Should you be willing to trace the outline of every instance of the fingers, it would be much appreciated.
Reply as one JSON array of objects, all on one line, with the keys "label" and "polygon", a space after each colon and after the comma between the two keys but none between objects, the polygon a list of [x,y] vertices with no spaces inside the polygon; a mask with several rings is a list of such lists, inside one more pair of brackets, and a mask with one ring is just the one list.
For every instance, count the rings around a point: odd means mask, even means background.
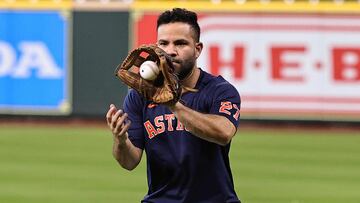
[{"label": "fingers", "polygon": [[106,118],[108,126],[110,127],[111,122],[112,118],[112,116],[117,110],[117,109],[114,104],[111,104],[109,109],[106,115]]},{"label": "fingers", "polygon": [[118,138],[122,137],[128,130],[131,124],[130,120],[126,119],[128,118],[128,114],[126,113],[121,109],[118,110],[115,105],[111,104],[106,116],[107,123],[114,136],[115,136]]},{"label": "fingers", "polygon": [[[123,123],[125,118],[123,118],[124,116],[123,110],[119,109],[121,110],[116,111],[115,115],[114,113],[111,120],[110,128],[111,127],[112,129],[116,128],[117,124],[120,123],[121,125],[122,121]],[[126,115],[127,117],[127,114]]]},{"label": "fingers", "polygon": [[[125,113],[123,114],[117,118],[117,120],[113,123],[115,124],[114,129],[114,133],[115,131],[117,135],[119,133],[124,126],[125,124],[125,122],[128,116],[127,113]],[[120,109],[115,115],[119,113],[121,114],[122,112]]]},{"label": "fingers", "polygon": [[113,129],[112,131],[114,138],[115,139],[119,141],[121,143],[125,143],[125,142],[127,138],[126,132],[127,132],[131,124],[131,123],[127,118],[128,115],[125,113],[121,115],[123,116],[118,117],[118,120],[116,121],[116,125]]},{"label": "fingers", "polygon": [[123,127],[120,132],[119,135],[122,136],[127,132],[131,124],[131,121],[128,121]]}]

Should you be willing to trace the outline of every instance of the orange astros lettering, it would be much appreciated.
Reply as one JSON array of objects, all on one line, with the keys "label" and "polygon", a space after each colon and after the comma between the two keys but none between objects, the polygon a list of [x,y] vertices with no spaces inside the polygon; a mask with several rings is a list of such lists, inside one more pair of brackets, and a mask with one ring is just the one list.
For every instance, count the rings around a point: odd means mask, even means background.
[{"label": "orange astros lettering", "polygon": [[[154,118],[153,123],[149,120],[148,120],[144,122],[144,126],[149,138],[151,139],[160,134],[166,132],[164,131],[170,132],[175,131],[173,130],[180,131],[184,131],[182,130],[188,131],[184,125],[178,120],[176,118],[174,114],[166,114],[162,115],[159,115]],[[177,127],[174,129],[175,125]]]},{"label": "orange astros lettering", "polygon": [[149,120],[145,122],[144,125],[150,139],[156,136],[157,134],[157,132],[154,127]]}]

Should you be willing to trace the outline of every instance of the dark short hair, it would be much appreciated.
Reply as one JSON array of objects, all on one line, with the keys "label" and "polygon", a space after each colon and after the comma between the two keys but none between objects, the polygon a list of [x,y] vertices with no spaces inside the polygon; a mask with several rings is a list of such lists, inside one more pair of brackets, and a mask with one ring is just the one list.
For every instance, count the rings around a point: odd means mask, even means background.
[{"label": "dark short hair", "polygon": [[194,12],[181,8],[173,8],[172,10],[168,10],[159,15],[158,19],[157,20],[157,30],[161,25],[166,24],[178,22],[186,23],[190,25],[194,32],[194,38],[196,42],[199,42],[200,38],[200,27],[197,21],[197,14]]}]

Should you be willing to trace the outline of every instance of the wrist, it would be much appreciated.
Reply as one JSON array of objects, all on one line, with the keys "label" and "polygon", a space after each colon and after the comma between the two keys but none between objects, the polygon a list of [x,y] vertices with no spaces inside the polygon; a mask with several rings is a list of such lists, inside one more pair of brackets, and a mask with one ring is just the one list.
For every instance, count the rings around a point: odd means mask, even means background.
[{"label": "wrist", "polygon": [[170,111],[174,112],[178,110],[180,108],[182,108],[180,107],[184,105],[180,102],[180,100],[170,105],[168,105],[168,107],[170,110]]},{"label": "wrist", "polygon": [[122,136],[116,136],[114,141],[115,143],[118,147],[118,148],[122,148],[122,147],[126,146],[126,140],[128,139],[126,134]]}]

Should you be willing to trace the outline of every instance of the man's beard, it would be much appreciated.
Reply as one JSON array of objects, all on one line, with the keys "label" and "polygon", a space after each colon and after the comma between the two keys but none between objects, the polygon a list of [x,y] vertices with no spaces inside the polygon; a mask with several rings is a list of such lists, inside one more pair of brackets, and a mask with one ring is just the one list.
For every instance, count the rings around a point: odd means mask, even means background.
[{"label": "man's beard", "polygon": [[185,60],[187,61],[182,61],[180,64],[180,69],[177,73],[178,78],[180,79],[178,80],[183,80],[190,75],[193,70],[195,63],[195,61],[191,60]]}]

